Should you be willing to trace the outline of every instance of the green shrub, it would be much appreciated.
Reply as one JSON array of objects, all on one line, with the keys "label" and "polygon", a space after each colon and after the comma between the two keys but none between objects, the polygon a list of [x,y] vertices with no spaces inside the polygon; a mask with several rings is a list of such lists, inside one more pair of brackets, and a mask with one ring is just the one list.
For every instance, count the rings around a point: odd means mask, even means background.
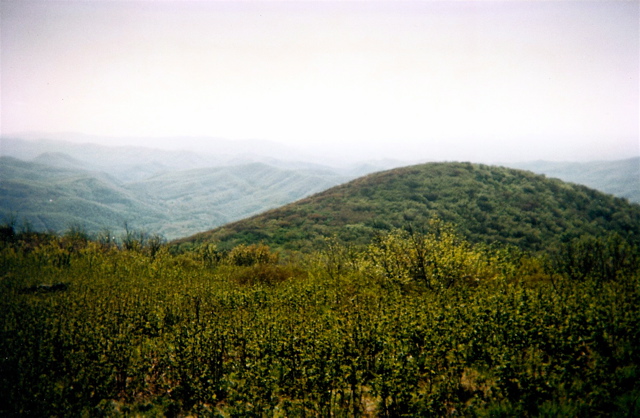
[{"label": "green shrub", "polygon": [[231,276],[232,280],[237,283],[243,285],[252,285],[259,284],[273,286],[293,278],[300,279],[304,278],[307,274],[303,270],[298,267],[287,265],[263,264],[256,264],[256,265],[240,267],[234,270]]},{"label": "green shrub", "polygon": [[279,259],[278,253],[272,253],[268,246],[260,244],[256,244],[246,245],[242,244],[233,248],[228,255],[228,259],[231,264],[237,266],[252,266],[258,264],[276,264]]}]

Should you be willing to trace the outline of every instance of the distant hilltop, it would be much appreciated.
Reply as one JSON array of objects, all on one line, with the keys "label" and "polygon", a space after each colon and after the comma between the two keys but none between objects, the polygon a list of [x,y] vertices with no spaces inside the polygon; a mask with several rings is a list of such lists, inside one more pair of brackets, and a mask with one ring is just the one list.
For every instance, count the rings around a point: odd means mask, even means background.
[{"label": "distant hilltop", "polygon": [[397,228],[422,228],[433,216],[455,225],[464,236],[475,242],[511,244],[534,251],[587,234],[595,236],[617,233],[636,243],[640,243],[640,206],[586,187],[561,181],[525,171],[501,167],[467,163],[428,163],[371,174],[279,208],[178,241],[178,245],[197,245],[204,242],[217,242],[223,247],[230,248],[239,244],[260,242],[282,249],[309,250],[321,244],[325,237],[336,237],[343,242],[366,243],[379,232]]}]

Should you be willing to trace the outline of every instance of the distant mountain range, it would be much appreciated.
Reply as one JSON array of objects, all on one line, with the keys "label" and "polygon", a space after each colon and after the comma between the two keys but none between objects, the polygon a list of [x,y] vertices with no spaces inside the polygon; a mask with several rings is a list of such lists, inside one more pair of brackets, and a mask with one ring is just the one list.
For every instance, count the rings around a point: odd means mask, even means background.
[{"label": "distant mountain range", "polygon": [[115,147],[48,140],[33,141],[2,138],[0,163],[0,222],[16,218],[19,224],[25,222],[33,229],[63,232],[75,225],[94,233],[104,230],[121,231],[125,223],[131,228],[159,234],[171,239],[199,232],[291,202],[367,173],[385,168],[384,163],[375,163],[343,168],[329,167],[307,162],[279,160],[260,154],[232,154],[212,155],[187,151],[174,151],[122,146]]},{"label": "distant mountain range", "polygon": [[[143,180],[124,182],[107,174],[73,168],[62,168],[35,162],[29,162],[7,157],[0,157],[0,215],[6,219],[13,217],[28,222],[33,229],[61,232],[73,226],[80,226],[90,232],[105,230],[120,231],[126,222],[129,227],[163,235],[168,238],[175,238],[208,229],[282,205],[343,182],[347,178],[336,173],[308,170],[286,170],[259,163],[232,166],[173,171],[167,170],[152,175]],[[146,165],[136,172],[151,171],[152,166]],[[67,157],[56,156],[57,161],[68,161]]]},{"label": "distant mountain range", "polygon": [[[295,160],[299,155],[274,145],[255,141],[237,142],[220,140],[217,144],[219,152],[213,154],[180,150],[173,151],[131,146],[110,146],[46,139],[0,138],[0,222],[16,219],[19,224],[25,222],[33,229],[63,232],[73,226],[80,226],[92,233],[107,230],[118,233],[126,222],[132,228],[163,235],[169,239],[188,236],[279,207],[367,174],[404,165],[398,161],[377,161],[338,166],[323,165],[321,161]],[[581,184],[640,203],[640,157],[617,162],[565,163],[535,162],[509,165]]]}]

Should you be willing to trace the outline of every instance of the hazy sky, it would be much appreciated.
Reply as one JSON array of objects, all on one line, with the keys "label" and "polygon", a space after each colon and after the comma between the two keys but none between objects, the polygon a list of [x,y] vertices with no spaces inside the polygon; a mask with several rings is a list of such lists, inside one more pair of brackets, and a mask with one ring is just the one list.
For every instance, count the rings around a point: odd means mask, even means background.
[{"label": "hazy sky", "polygon": [[8,135],[23,132],[70,132],[114,136],[206,136],[233,139],[265,139],[303,147],[321,147],[349,154],[361,148],[366,154],[390,157],[484,161],[545,159],[566,160],[621,158],[639,155],[640,91],[639,1],[534,1],[419,2],[319,1],[294,2],[254,1],[1,1],[1,134]]}]

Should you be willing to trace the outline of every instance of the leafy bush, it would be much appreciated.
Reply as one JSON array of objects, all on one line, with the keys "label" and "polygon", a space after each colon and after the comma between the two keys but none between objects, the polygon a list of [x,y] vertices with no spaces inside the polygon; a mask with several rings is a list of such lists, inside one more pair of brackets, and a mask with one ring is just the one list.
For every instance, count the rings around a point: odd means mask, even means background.
[{"label": "leafy bush", "polygon": [[228,259],[231,264],[237,266],[252,266],[258,264],[274,264],[278,262],[279,257],[277,253],[272,253],[267,245],[255,244],[247,245],[241,244],[231,250],[228,255]]},{"label": "leafy bush", "polygon": [[438,219],[433,219],[429,224],[430,231],[425,234],[410,231],[396,230],[387,234],[379,235],[369,247],[367,253],[372,265],[372,270],[392,282],[403,284],[416,281],[431,290],[441,290],[460,284],[474,284],[482,280],[496,277],[499,273],[491,264],[487,253],[477,248],[455,233],[452,227],[448,226]]},{"label": "leafy bush", "polygon": [[244,267],[238,268],[233,271],[231,277],[234,282],[243,285],[252,285],[259,284],[272,286],[293,278],[304,278],[305,274],[304,270],[294,266],[286,265],[264,264],[265,263]]}]

